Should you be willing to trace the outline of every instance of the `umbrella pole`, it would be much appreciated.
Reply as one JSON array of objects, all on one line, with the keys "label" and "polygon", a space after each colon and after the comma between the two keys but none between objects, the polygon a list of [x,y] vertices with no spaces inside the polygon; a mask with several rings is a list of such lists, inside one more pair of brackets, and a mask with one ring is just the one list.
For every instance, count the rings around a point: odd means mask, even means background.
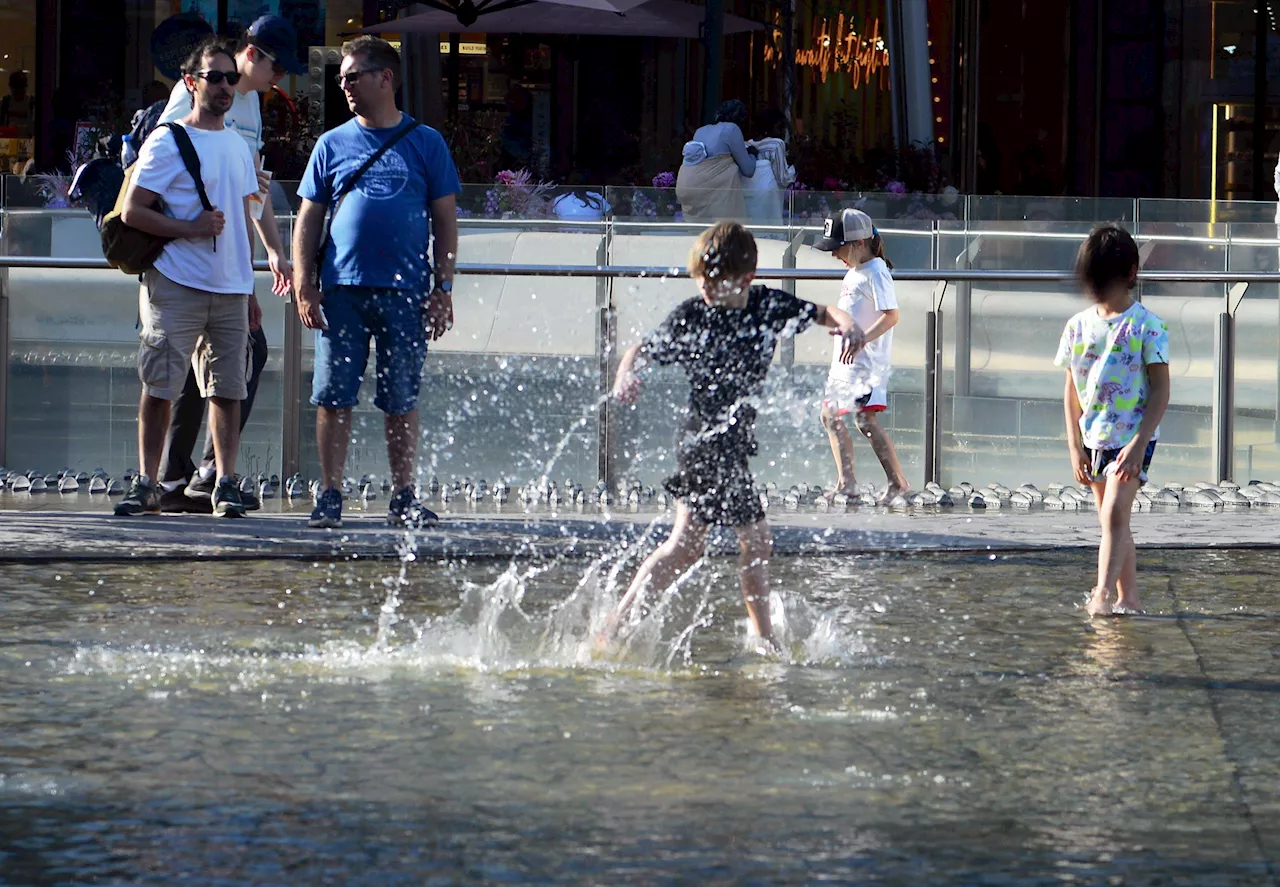
[{"label": "umbrella pole", "polygon": [[720,98],[723,62],[723,36],[724,14],[723,0],[706,0],[706,8],[704,24],[704,41],[706,53],[706,66],[702,120],[703,124],[710,124],[720,103]]}]

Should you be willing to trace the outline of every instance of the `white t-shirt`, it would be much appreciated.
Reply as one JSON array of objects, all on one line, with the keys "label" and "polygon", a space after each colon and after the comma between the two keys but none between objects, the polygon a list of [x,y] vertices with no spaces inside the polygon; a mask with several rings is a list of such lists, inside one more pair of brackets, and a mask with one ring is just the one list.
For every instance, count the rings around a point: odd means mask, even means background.
[{"label": "white t-shirt", "polygon": [[[235,91],[232,105],[224,117],[226,128],[235,130],[246,141],[252,153],[260,152],[263,146],[260,102],[258,94],[252,91],[246,94]],[[183,80],[179,78],[157,123],[175,122],[186,117],[192,110],[191,98]]]},{"label": "white t-shirt", "polygon": [[[200,158],[202,179],[210,203],[225,216],[224,232],[216,238],[179,238],[167,243],[155,264],[156,269],[175,282],[207,292],[248,295],[255,290],[243,198],[256,192],[258,184],[251,154],[244,140],[229,129],[210,131],[184,126]],[[134,174],[134,183],[161,196],[165,214],[174,219],[193,220],[204,210],[193,180],[186,168],[169,127],[157,127],[142,147]]]},{"label": "white t-shirt", "polygon": [[[850,269],[844,277],[838,307],[851,315],[855,323],[864,331],[877,321],[884,311],[898,309],[892,277],[885,262],[877,257]],[[869,390],[887,385],[891,367],[892,342],[893,330],[889,331],[865,346],[850,365],[839,362],[844,341],[839,337],[833,337],[833,353],[829,379],[864,385]]]}]

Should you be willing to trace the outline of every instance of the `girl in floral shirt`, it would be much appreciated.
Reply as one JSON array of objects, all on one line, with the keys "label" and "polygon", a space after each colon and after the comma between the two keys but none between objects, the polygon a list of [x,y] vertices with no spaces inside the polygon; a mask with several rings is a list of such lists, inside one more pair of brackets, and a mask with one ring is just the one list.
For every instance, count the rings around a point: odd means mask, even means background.
[{"label": "girl in floral shirt", "polygon": [[1130,527],[1131,507],[1155,452],[1161,420],[1169,402],[1168,335],[1166,323],[1131,297],[1139,262],[1137,246],[1126,230],[1111,225],[1095,229],[1080,248],[1075,267],[1086,294],[1096,303],[1072,318],[1066,325],[1054,363],[1066,369],[1064,404],[1069,450],[1076,480],[1093,488],[1102,530],[1097,579],[1086,608],[1090,616],[1117,615],[1142,611],[1136,584],[1136,551]]}]

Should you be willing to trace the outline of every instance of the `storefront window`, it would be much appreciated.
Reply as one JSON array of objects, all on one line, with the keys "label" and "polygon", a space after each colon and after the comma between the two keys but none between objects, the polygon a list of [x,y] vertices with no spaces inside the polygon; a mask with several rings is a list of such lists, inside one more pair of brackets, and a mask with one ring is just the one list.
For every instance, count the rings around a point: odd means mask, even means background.
[{"label": "storefront window", "polygon": [[35,92],[42,86],[36,82],[36,17],[35,0],[26,2],[8,2],[0,6],[0,111],[0,169],[7,173],[21,173],[28,160],[34,156],[36,111]]},{"label": "storefront window", "polygon": [[[1268,3],[1264,10],[1263,25],[1266,29],[1266,49],[1260,63],[1256,37],[1259,19],[1256,0],[1212,0],[1211,15],[1208,98],[1203,116],[1207,117],[1210,163],[1208,196],[1212,199],[1270,199],[1273,195],[1270,183],[1277,160],[1277,136],[1280,132],[1280,40],[1276,32],[1275,12]],[[1256,169],[1255,143],[1258,132],[1256,111],[1259,64],[1263,66],[1267,87],[1262,126],[1262,169]]]}]

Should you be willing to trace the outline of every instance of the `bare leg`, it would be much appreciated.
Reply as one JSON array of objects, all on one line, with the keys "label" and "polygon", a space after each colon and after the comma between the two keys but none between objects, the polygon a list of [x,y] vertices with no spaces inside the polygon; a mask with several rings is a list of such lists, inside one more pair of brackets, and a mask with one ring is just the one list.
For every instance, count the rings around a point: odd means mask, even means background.
[{"label": "bare leg", "polygon": [[[1136,550],[1130,527],[1131,514],[1133,501],[1141,485],[1137,479],[1122,482],[1110,476],[1105,482],[1093,484],[1095,499],[1099,504],[1099,518],[1102,534],[1099,550],[1097,580],[1089,608],[1090,615],[1109,615],[1116,605],[1136,610],[1142,609],[1136,585]],[[1113,594],[1117,596],[1114,605],[1110,602]]]},{"label": "bare leg", "polygon": [[772,552],[772,537],[766,521],[762,519],[754,524],[735,528],[738,535],[740,548],[739,564],[740,568],[740,582],[747,611],[757,634],[764,643],[776,650],[777,646],[772,630],[769,606],[769,565]]},{"label": "bare leg", "polygon": [[158,483],[161,457],[170,420],[172,405],[170,401],[144,394],[140,398],[138,418],[138,438],[140,470],[154,484]]},{"label": "bare leg", "polygon": [[317,413],[317,439],[322,476],[322,483],[325,489],[341,489],[342,471],[346,461],[350,438],[351,416],[351,408],[333,409],[318,406]]},{"label": "bare leg", "polygon": [[234,476],[240,436],[240,401],[214,396],[209,399],[208,418],[215,456],[216,472],[218,478]]},{"label": "bare leg", "polygon": [[856,492],[856,483],[853,454],[853,440],[843,419],[824,405],[822,411],[822,423],[828,434],[830,444],[838,472],[835,492],[850,495]]},{"label": "bare leg", "polygon": [[384,419],[385,431],[388,455],[394,488],[397,492],[412,484],[416,455],[416,444],[418,432],[418,413],[416,409],[401,415],[385,414]]},{"label": "bare leg", "polygon": [[910,488],[901,467],[891,440],[878,421],[874,412],[860,412],[857,417],[858,428],[869,441],[876,456],[885,472],[888,483],[887,498]]},{"label": "bare leg", "polygon": [[618,626],[647,588],[665,589],[703,556],[709,527],[695,519],[683,501],[677,503],[674,526],[668,539],[645,559],[635,576],[626,593],[615,609],[606,629],[606,635],[612,635]]}]

